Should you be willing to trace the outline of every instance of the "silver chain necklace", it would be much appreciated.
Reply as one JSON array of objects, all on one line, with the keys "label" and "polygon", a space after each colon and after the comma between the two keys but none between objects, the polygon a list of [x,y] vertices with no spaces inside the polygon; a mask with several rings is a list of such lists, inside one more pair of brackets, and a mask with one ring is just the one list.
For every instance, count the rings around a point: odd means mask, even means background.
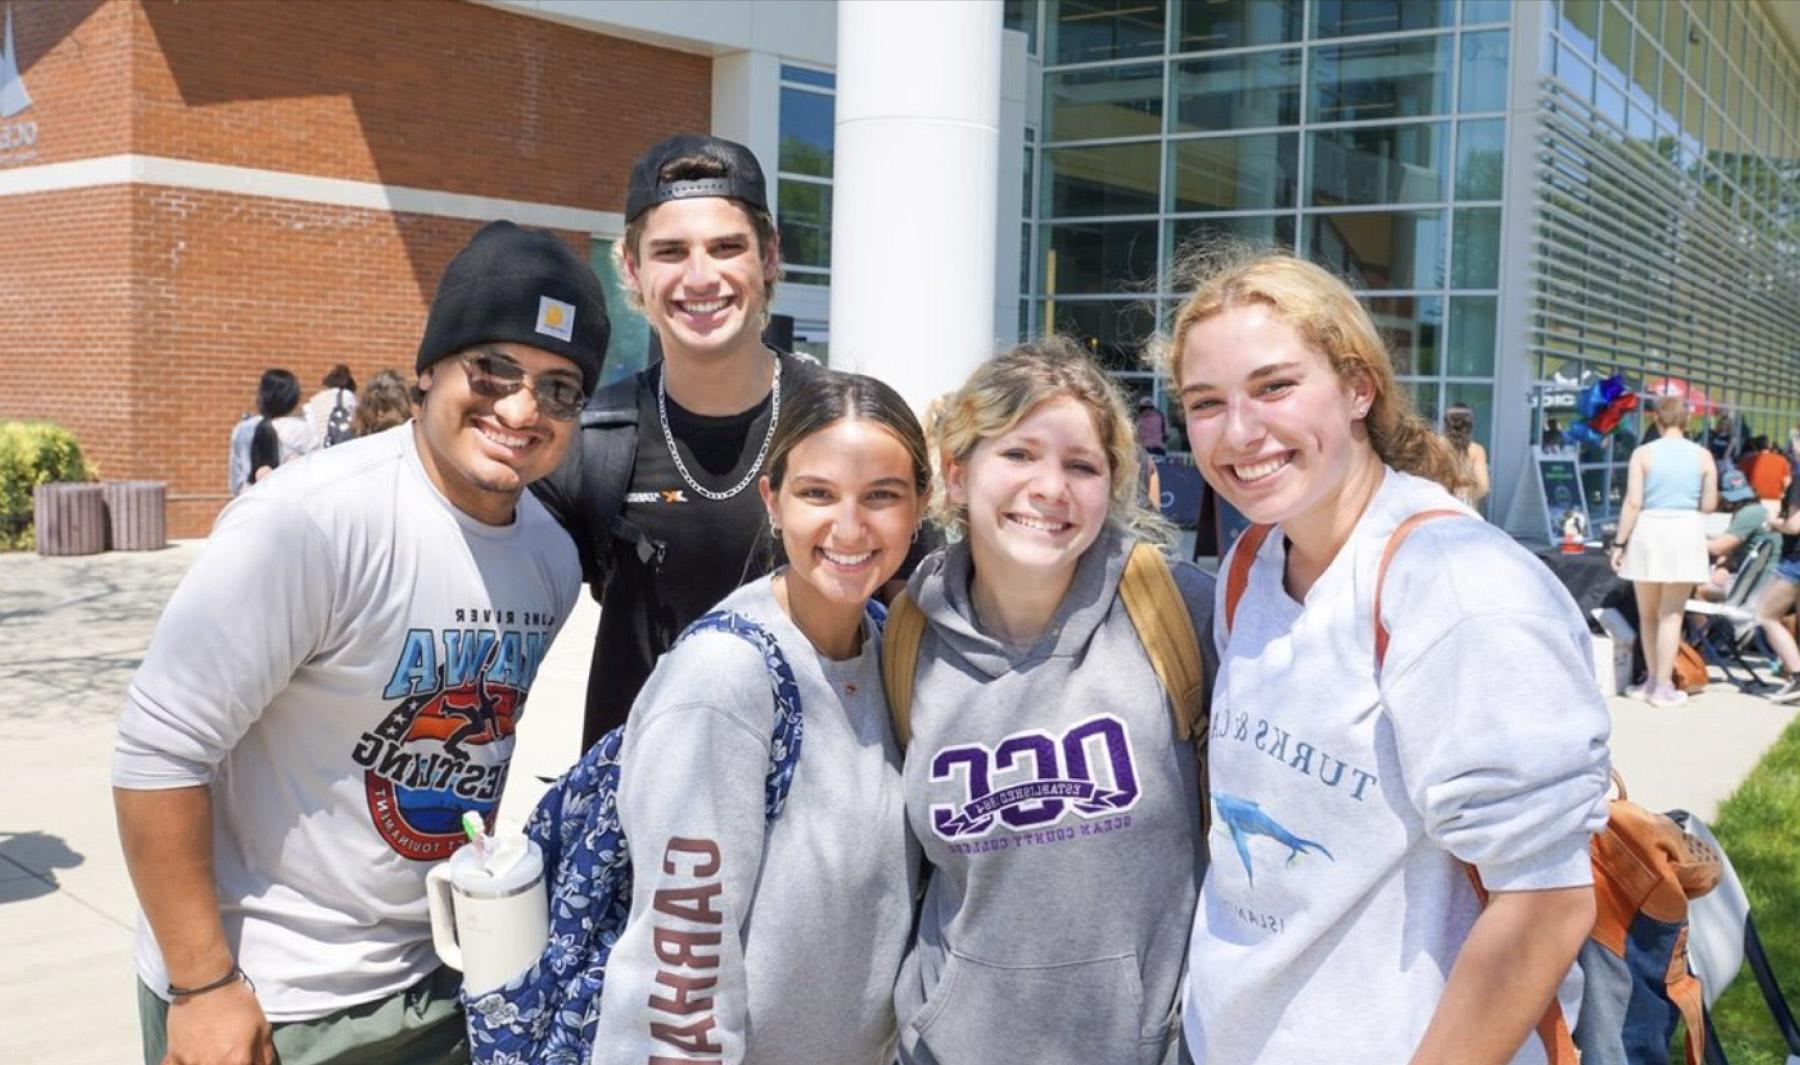
[{"label": "silver chain necklace", "polygon": [[703,498],[714,501],[728,500],[740,493],[758,477],[773,439],[780,411],[781,389],[781,367],[779,359],[775,357],[771,394],[771,406],[768,428],[756,457],[742,480],[733,487],[722,492],[709,489],[699,484],[690,473],[680,455],[668,420],[666,396],[666,364],[658,376],[658,411],[662,433],[675,467],[686,485]]}]

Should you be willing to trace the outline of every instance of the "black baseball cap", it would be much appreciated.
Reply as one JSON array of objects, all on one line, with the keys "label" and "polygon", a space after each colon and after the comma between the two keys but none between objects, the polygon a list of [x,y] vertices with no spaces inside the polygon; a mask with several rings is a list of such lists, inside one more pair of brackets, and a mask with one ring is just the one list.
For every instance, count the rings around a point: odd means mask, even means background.
[{"label": "black baseball cap", "polygon": [[[736,199],[757,210],[768,212],[766,180],[754,153],[741,144],[704,134],[677,134],[649,148],[634,162],[629,180],[625,213],[627,223],[632,222],[652,207],[671,200],[708,197],[720,197]],[[721,176],[686,180],[662,181],[659,176],[664,166],[672,160],[701,155],[722,165],[724,172]]]}]

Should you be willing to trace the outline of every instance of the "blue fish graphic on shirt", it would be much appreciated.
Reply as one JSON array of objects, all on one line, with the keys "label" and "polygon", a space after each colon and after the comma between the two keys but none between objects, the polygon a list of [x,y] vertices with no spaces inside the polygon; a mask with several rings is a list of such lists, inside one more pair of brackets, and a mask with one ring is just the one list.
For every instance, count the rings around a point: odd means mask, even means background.
[{"label": "blue fish graphic on shirt", "polygon": [[1216,792],[1213,799],[1222,823],[1229,829],[1234,845],[1246,871],[1250,883],[1254,886],[1254,876],[1248,836],[1266,836],[1289,848],[1287,864],[1291,864],[1302,852],[1315,851],[1334,861],[1333,856],[1324,846],[1314,841],[1303,839],[1290,832],[1263,811],[1257,802]]}]

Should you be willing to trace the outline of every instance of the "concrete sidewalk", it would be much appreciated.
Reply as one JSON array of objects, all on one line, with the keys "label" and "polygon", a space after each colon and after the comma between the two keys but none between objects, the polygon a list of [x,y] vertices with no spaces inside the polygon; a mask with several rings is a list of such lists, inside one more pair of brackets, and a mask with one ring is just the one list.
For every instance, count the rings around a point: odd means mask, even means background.
[{"label": "concrete sidewalk", "polygon": [[[116,840],[109,781],[114,722],[122,693],[146,648],[155,619],[201,545],[187,541],[160,552],[57,559],[0,554],[0,721],[14,745],[9,770],[0,775],[0,960],[0,1041],[6,1060],[41,1065],[127,1065],[139,1059],[131,951],[137,908]],[[1653,809],[1685,808],[1709,819],[1797,712],[1719,686],[1673,711],[1621,699],[1612,700],[1614,762],[1629,783],[1632,798]],[[537,675],[500,817],[503,824],[518,825],[544,788],[535,778],[559,774],[575,757],[596,609],[585,593]]]}]

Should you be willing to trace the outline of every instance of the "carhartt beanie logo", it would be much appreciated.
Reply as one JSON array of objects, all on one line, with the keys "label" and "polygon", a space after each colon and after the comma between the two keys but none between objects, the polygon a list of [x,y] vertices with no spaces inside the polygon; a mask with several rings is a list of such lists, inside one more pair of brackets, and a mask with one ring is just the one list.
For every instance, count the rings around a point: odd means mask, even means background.
[{"label": "carhartt beanie logo", "polygon": [[486,224],[446,268],[433,300],[415,364],[419,373],[446,357],[481,343],[510,342],[531,346],[572,360],[581,372],[585,390],[591,395],[597,388],[610,332],[603,290],[597,274],[568,245],[546,232],[521,228],[507,220]]}]

